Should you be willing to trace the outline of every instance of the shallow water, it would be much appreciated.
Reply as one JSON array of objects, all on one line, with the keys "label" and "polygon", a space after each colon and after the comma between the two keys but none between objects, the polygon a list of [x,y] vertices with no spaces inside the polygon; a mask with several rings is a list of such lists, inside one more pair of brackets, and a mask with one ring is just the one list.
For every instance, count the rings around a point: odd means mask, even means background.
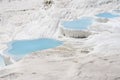
[{"label": "shallow water", "polygon": [[91,18],[82,18],[80,19],[71,21],[67,21],[63,23],[63,25],[65,28],[72,29],[87,29],[89,25],[90,26],[91,25],[93,21],[92,20]]},{"label": "shallow water", "polygon": [[52,39],[43,38],[43,39],[28,40],[22,40],[14,41],[10,43],[9,44],[9,48],[7,49],[7,53],[15,57],[16,58],[20,58],[26,55],[27,54],[31,53],[36,51],[43,50],[51,48],[54,48],[62,44],[62,42]]},{"label": "shallow water", "polygon": [[6,66],[5,65],[2,57],[0,55],[0,67]]},{"label": "shallow water", "polygon": [[120,17],[120,15],[110,13],[106,12],[105,13],[101,13],[96,15],[97,17],[106,18],[111,18]]}]

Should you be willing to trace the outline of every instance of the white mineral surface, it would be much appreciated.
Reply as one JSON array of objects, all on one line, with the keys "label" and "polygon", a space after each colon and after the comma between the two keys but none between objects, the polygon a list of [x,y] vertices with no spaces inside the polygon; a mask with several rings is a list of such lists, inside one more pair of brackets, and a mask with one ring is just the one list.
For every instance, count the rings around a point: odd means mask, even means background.
[{"label": "white mineral surface", "polygon": [[53,0],[53,2],[51,6],[47,7],[43,4],[45,0],[0,0],[0,54],[4,54],[4,51],[7,47],[7,43],[13,40],[33,39],[40,38],[52,38],[57,39],[64,42],[63,45],[59,46],[55,48],[36,52],[30,54],[25,56],[19,61],[15,62],[10,58],[8,58],[12,61],[5,61],[13,64],[3,67],[0,68],[0,80],[120,80],[120,17],[114,18],[107,21],[101,20],[96,21],[89,27],[89,31],[93,32],[92,33],[88,38],[72,38],[65,36],[61,35],[60,28],[61,24],[59,24],[63,21],[67,21],[77,19],[84,16],[91,17],[95,18],[94,14],[95,15],[102,12],[113,12],[113,10],[120,10],[120,0]]}]

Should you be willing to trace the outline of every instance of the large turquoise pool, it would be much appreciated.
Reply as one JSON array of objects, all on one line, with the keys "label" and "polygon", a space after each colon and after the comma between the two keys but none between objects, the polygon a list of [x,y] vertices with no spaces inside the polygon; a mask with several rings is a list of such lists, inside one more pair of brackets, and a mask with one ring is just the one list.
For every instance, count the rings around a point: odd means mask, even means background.
[{"label": "large turquoise pool", "polygon": [[91,18],[86,17],[76,20],[63,22],[63,26],[66,28],[71,29],[78,29],[76,30],[81,29],[87,29],[89,25],[90,26],[91,25],[93,21],[92,20]]},{"label": "large turquoise pool", "polygon": [[57,40],[45,38],[42,39],[28,40],[22,40],[14,41],[9,43],[9,48],[7,49],[7,53],[17,58],[20,58],[27,54],[37,51],[43,50],[51,48],[55,48],[55,47],[60,45],[63,43]]},{"label": "large turquoise pool", "polygon": [[120,17],[120,15],[110,13],[106,12],[105,13],[101,13],[96,15],[97,17],[106,18],[113,18]]}]

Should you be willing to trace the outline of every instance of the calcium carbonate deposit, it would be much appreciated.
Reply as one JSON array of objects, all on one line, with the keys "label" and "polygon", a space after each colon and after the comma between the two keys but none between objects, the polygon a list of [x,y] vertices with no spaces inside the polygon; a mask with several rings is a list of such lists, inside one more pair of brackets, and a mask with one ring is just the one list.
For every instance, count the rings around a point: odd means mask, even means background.
[{"label": "calcium carbonate deposit", "polygon": [[[0,80],[120,80],[120,23],[120,0],[0,0]],[[52,39],[64,42],[60,46],[56,46],[56,47],[43,50],[39,50],[32,52],[18,60],[15,59],[14,56],[9,55],[5,50],[9,48],[8,43],[15,41],[29,40],[38,39],[42,38],[47,38]],[[62,23],[67,22],[78,20],[84,17],[89,17],[93,20],[92,24],[85,29],[84,30],[64,29]],[[111,18],[107,17],[103,18],[95,16],[102,13],[110,13],[118,16]],[[75,28],[76,23],[71,26]],[[82,27],[84,26],[79,26]],[[18,48],[19,50],[19,45]]]}]

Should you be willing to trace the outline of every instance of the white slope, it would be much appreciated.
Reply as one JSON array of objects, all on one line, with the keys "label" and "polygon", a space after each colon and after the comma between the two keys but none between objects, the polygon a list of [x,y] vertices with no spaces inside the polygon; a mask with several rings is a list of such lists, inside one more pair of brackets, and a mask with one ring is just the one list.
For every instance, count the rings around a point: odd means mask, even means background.
[{"label": "white slope", "polygon": [[118,80],[120,79],[119,74],[120,76],[120,61],[119,63],[120,57],[120,49],[119,51],[120,45],[119,43],[120,39],[120,18],[111,19],[106,23],[102,23],[96,22],[88,29],[94,33],[86,39],[77,39],[62,37],[60,37],[59,28],[61,26],[60,23],[61,22],[65,20],[71,20],[79,18],[83,16],[90,16],[94,17],[95,14],[102,12],[108,12],[114,10],[119,10],[120,8],[120,0],[54,0],[54,4],[50,8],[46,9],[44,7],[43,0],[0,0],[0,52],[3,53],[3,51],[7,48],[7,44],[9,41],[16,40],[27,39],[44,38],[56,38],[60,40],[64,41],[64,45],[54,49],[51,49],[39,52],[33,53],[27,56],[20,61],[14,64],[0,69],[0,80]]}]

